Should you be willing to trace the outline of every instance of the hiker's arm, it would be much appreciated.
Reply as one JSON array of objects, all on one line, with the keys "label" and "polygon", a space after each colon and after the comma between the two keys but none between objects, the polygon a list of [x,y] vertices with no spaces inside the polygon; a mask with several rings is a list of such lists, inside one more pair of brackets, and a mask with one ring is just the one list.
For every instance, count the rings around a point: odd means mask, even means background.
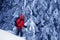
[{"label": "hiker's arm", "polygon": [[24,25],[25,29],[26,28],[28,27]]}]

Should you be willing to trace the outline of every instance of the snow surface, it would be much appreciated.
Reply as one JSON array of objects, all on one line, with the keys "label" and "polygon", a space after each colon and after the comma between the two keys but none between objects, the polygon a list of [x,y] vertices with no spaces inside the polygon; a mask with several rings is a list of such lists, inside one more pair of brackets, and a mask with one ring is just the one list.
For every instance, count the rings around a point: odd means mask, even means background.
[{"label": "snow surface", "polygon": [[0,29],[0,40],[25,40],[25,37],[19,37],[6,31]]}]

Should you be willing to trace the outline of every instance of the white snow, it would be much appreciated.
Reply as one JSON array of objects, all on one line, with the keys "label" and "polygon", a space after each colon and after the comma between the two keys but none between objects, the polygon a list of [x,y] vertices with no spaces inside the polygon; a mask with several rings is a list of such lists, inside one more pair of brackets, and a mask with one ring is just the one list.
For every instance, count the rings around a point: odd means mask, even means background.
[{"label": "white snow", "polygon": [[0,40],[25,40],[25,37],[19,37],[6,31],[0,29]]},{"label": "white snow", "polygon": [[[32,15],[30,19],[28,19],[28,20],[25,24],[26,26],[30,25],[28,32],[32,34],[32,37],[31,35],[30,39],[27,40],[35,40],[35,30],[36,26],[33,20],[32,19]],[[28,34],[28,36],[29,36],[29,35]]]}]

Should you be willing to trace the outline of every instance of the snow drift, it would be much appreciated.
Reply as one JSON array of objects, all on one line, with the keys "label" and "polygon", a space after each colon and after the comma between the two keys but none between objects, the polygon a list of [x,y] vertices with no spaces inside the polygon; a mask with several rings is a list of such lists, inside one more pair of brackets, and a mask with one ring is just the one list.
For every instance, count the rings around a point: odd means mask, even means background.
[{"label": "snow drift", "polygon": [[5,31],[0,29],[0,40],[25,40],[25,38],[23,37],[19,37],[15,35]]}]

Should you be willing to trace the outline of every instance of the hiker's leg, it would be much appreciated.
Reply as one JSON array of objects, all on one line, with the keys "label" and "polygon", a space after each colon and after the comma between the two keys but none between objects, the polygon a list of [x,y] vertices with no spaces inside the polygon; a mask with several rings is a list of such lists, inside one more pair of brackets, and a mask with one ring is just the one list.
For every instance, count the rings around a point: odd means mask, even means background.
[{"label": "hiker's leg", "polygon": [[20,35],[22,38],[23,34],[22,29],[20,29]]},{"label": "hiker's leg", "polygon": [[19,35],[19,29],[17,29],[16,35]]}]

